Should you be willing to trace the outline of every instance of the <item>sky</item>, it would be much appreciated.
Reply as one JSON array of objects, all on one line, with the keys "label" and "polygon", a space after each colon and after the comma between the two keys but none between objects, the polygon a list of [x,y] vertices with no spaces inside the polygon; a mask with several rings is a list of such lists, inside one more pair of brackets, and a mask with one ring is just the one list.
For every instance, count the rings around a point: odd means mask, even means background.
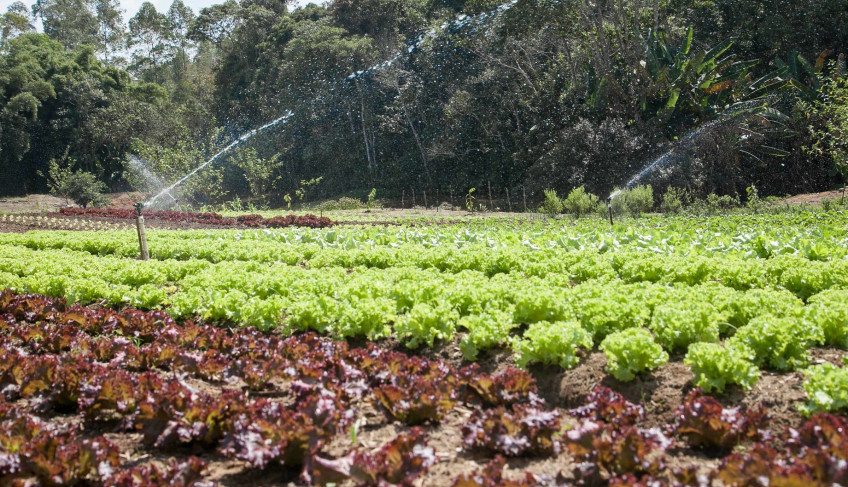
[{"label": "sky", "polygon": [[[124,10],[124,21],[127,22],[138,10],[140,6],[145,0],[120,0],[121,6]],[[225,0],[183,0],[185,4],[192,8],[196,13],[201,9],[219,3],[223,3]],[[167,12],[173,0],[147,0],[154,4],[159,12]],[[304,6],[311,2],[320,4],[323,0],[295,0],[292,6]],[[10,4],[16,0],[0,0],[0,13],[4,13]],[[34,3],[34,0],[23,0],[25,4],[29,6]]]}]

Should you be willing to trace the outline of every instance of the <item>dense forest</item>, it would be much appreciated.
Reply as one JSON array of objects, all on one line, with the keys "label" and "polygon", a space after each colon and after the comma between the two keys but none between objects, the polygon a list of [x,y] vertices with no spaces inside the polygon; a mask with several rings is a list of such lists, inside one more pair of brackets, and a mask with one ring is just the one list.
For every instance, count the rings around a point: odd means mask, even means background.
[{"label": "dense forest", "polygon": [[824,189],[841,182],[845,166],[848,101],[844,81],[848,31],[848,0],[520,0],[502,5],[499,0],[341,0],[294,9],[281,0],[231,0],[194,12],[178,0],[164,13],[147,2],[128,20],[117,0],[39,0],[33,5],[14,2],[0,21],[0,195],[47,191],[45,175],[51,163],[93,173],[112,190],[148,189],[175,181],[242,134],[290,112],[290,119],[257,135],[222,162],[205,169],[187,184],[183,197],[190,203],[216,203],[237,196],[264,204],[280,204],[284,195],[309,188],[309,198],[366,194],[373,187],[384,197],[415,189],[461,193],[487,185],[538,197],[548,187],[564,192],[579,186],[603,196],[664,153],[667,161],[647,182],[744,197],[746,186],[756,185],[761,194],[781,194]]}]

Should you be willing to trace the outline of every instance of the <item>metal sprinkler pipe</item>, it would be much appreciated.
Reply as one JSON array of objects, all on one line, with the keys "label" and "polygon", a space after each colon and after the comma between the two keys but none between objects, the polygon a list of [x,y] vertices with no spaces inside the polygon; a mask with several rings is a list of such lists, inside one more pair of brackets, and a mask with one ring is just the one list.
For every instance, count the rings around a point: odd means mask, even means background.
[{"label": "metal sprinkler pipe", "polygon": [[613,224],[613,215],[611,203],[612,199],[612,195],[610,195],[607,199],[608,214],[611,227]]},{"label": "metal sprinkler pipe", "polygon": [[140,248],[140,259],[144,261],[149,260],[149,255],[144,224],[144,218],[142,214],[142,210],[145,203],[139,202],[133,207],[136,209],[137,215],[136,221]]}]

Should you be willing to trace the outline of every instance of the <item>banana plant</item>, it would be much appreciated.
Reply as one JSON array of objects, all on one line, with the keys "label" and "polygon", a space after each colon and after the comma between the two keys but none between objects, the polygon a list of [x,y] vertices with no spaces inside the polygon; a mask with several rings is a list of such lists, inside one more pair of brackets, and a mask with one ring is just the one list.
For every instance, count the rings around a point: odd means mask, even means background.
[{"label": "banana plant", "polygon": [[690,28],[679,45],[672,45],[664,31],[652,32],[644,43],[645,59],[640,64],[651,85],[655,87],[643,95],[641,102],[643,112],[655,112],[662,119],[668,120],[677,116],[699,115],[709,117],[738,102],[758,98],[775,89],[783,83],[780,71],[751,81],[751,70],[758,62],[753,60],[738,60],[735,55],[727,53],[734,43],[731,38],[703,51],[693,48],[694,29]]}]

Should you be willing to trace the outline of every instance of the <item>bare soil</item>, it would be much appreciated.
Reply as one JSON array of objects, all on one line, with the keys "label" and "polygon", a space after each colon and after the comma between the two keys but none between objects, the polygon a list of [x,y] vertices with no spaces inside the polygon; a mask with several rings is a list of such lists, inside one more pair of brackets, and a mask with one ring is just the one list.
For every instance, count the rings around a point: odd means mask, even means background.
[{"label": "bare soil", "polygon": [[821,206],[823,200],[827,199],[832,200],[841,200],[843,193],[843,189],[839,189],[835,190],[827,191],[817,193],[813,193],[796,195],[782,199],[778,202],[783,204],[798,205],[805,204],[813,206]]}]

